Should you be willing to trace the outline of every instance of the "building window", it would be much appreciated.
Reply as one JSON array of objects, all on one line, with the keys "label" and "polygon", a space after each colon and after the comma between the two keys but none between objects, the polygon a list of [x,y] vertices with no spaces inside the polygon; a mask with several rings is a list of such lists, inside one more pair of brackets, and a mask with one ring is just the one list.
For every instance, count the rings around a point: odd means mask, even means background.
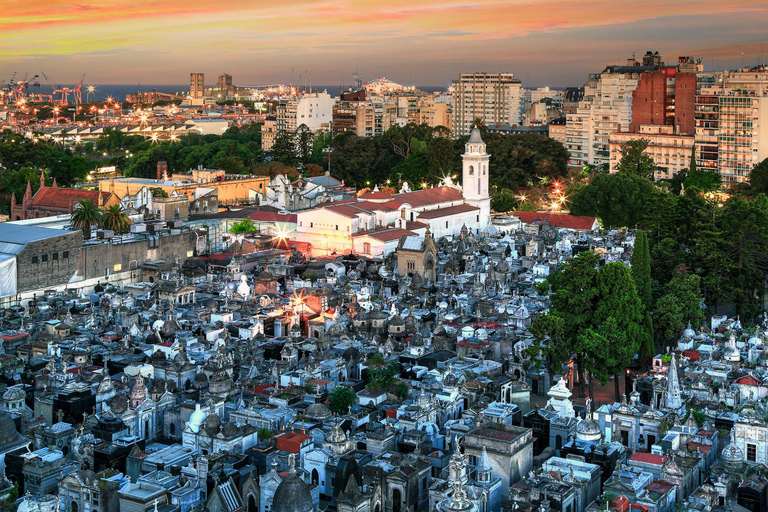
[{"label": "building window", "polygon": [[415,262],[413,261],[408,261],[407,264],[407,269],[410,270],[415,270]]},{"label": "building window", "polygon": [[47,254],[43,254],[41,257],[42,262],[47,262],[48,260],[48,256]]},{"label": "building window", "polygon": [[474,175],[474,168],[471,164],[469,167],[469,175]]},{"label": "building window", "polygon": [[314,227],[314,223],[312,221],[310,224],[311,229],[312,228]]},{"label": "building window", "polygon": [[59,259],[58,256],[59,256],[58,252],[54,252],[53,254],[52,252],[52,259],[53,261],[57,261]]},{"label": "building window", "polygon": [[447,230],[448,227],[448,223],[449,225],[448,221],[446,221],[445,227]]},{"label": "building window", "polygon": [[37,264],[39,261],[38,256],[32,256],[31,260],[33,264]]},{"label": "building window", "polygon": [[335,230],[339,231],[337,230],[339,230],[339,226],[337,225],[335,225]]},{"label": "building window", "polygon": [[62,256],[64,259],[68,259],[69,257],[69,251],[63,251]]},{"label": "building window", "polygon": [[370,243],[367,243],[367,242],[363,244],[363,253],[366,254],[371,254],[371,247]]},{"label": "building window", "polygon": [[750,462],[756,462],[756,455],[757,445],[752,443],[747,443],[746,446],[746,453],[747,461]]}]

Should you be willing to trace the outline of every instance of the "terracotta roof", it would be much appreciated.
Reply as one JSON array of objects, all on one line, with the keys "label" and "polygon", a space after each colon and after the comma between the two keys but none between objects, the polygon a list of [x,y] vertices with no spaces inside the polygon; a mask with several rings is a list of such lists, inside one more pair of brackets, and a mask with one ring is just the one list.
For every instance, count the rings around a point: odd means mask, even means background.
[{"label": "terracotta roof", "polygon": [[248,217],[251,219],[258,222],[274,222],[297,223],[297,214],[281,214],[277,212],[265,211],[258,211],[253,213]]},{"label": "terracotta roof", "polygon": [[111,193],[92,190],[74,189],[70,188],[50,187],[45,186],[39,189],[35,194],[30,202],[30,207],[47,208],[68,209],[79,201],[89,199],[93,201],[95,205],[98,205],[100,193],[104,204],[109,198]]},{"label": "terracotta roof", "polygon": [[734,381],[736,385],[743,385],[754,386],[756,387],[760,385],[760,383],[754,376],[750,374],[751,375],[746,375],[739,378]]},{"label": "terracotta roof", "polygon": [[359,196],[359,199],[366,200],[374,200],[391,199],[392,196],[381,191],[373,191]]},{"label": "terracotta roof", "polygon": [[445,217],[473,211],[479,211],[479,208],[466,204],[462,204],[454,206],[427,211],[419,214],[418,219],[433,219]]},{"label": "terracotta roof", "polygon": [[401,228],[384,228],[365,232],[361,232],[354,235],[353,238],[355,238],[367,236],[383,242],[398,240],[404,235],[410,235],[414,236],[417,234]]},{"label": "terracotta roof", "polygon": [[447,187],[443,186],[394,195],[392,200],[384,204],[396,208],[403,204],[407,203],[414,207],[419,207],[446,202],[463,200],[462,191],[452,187]]},{"label": "terracotta roof", "polygon": [[669,460],[669,458],[665,456],[648,453],[641,452],[637,452],[629,458],[630,461],[634,461],[649,464],[657,465],[661,466]]},{"label": "terracotta roof", "polygon": [[406,229],[410,230],[423,229],[427,227],[429,226],[425,223],[420,222],[416,221],[406,221]]},{"label": "terracotta roof", "polygon": [[596,224],[596,218],[587,216],[577,216],[565,214],[554,214],[542,212],[518,212],[513,215],[519,218],[522,222],[527,224],[539,221],[547,221],[551,226],[570,229],[585,230],[592,230]]}]

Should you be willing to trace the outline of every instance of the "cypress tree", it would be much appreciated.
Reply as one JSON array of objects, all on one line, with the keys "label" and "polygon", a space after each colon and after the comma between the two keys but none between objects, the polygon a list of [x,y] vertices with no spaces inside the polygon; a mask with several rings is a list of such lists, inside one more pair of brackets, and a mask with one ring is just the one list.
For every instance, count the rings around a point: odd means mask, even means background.
[{"label": "cypress tree", "polygon": [[636,234],[635,244],[631,260],[631,268],[638,295],[645,307],[646,311],[650,312],[652,308],[652,293],[650,263],[650,256],[646,231],[639,230]]},{"label": "cypress tree", "polygon": [[643,336],[638,354],[640,363],[647,366],[651,364],[654,353],[654,333],[652,320],[649,312],[646,310],[643,325]]},{"label": "cypress tree", "polygon": [[690,160],[688,176],[692,176],[697,170],[696,159],[695,154],[696,156],[695,143],[692,147],[692,151]]}]

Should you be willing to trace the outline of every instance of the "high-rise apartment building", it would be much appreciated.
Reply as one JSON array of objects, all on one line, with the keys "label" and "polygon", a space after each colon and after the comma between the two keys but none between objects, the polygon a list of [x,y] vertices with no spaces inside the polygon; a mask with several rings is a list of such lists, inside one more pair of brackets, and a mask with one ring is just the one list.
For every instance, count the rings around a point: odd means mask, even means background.
[{"label": "high-rise apartment building", "polygon": [[752,68],[715,73],[699,73],[695,110],[697,164],[699,168],[717,170],[725,183],[746,181],[753,166],[768,157],[768,67],[762,65]]},{"label": "high-rise apartment building", "polygon": [[459,79],[452,84],[453,94],[453,137],[460,137],[469,135],[476,119],[480,119],[486,125],[494,124],[505,125],[521,125],[524,99],[524,92],[520,81],[515,79],[513,73],[469,73],[460,75]]},{"label": "high-rise apartment building", "polygon": [[[677,67],[663,67],[656,70],[642,73],[636,89],[632,92],[632,120],[631,131],[639,131],[639,127],[643,125],[672,126],[678,132],[684,134],[693,134],[695,130],[695,111],[697,78],[695,73],[680,73]],[[680,61],[688,59],[681,56]]]},{"label": "high-rise apartment building", "polygon": [[196,99],[202,99],[204,96],[204,73],[191,73],[190,78],[190,94],[191,98]]},{"label": "high-rise apartment building", "polygon": [[608,66],[601,74],[591,75],[584,87],[584,95],[575,112],[567,116],[566,135],[566,144],[570,154],[569,164],[580,166],[588,164],[599,165],[609,163],[610,151],[610,134],[617,131],[628,131],[632,118],[632,93],[637,86],[641,73],[654,70],[656,66],[644,66],[633,60],[625,66]]}]

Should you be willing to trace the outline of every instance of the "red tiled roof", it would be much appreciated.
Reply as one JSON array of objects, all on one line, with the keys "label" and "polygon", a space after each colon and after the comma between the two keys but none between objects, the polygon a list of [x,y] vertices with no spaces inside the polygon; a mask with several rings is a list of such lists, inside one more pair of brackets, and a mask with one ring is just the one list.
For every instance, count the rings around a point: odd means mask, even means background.
[{"label": "red tiled roof", "polygon": [[338,205],[330,206],[325,209],[345,217],[352,218],[356,218],[359,214],[364,213],[371,213],[363,209],[357,207],[353,204],[340,204]]},{"label": "red tiled roof", "polygon": [[644,463],[656,465],[662,465],[668,461],[668,457],[654,454],[641,452],[637,452],[629,458],[630,461],[634,461]]},{"label": "red tiled roof", "polygon": [[297,214],[281,214],[277,212],[261,211],[252,213],[249,217],[253,220],[259,222],[272,222],[297,223]]},{"label": "red tiled roof", "polygon": [[686,357],[692,361],[699,361],[701,357],[701,355],[699,351],[695,350],[684,350],[682,353],[683,356]]},{"label": "red tiled roof", "polygon": [[101,194],[102,199],[105,203],[110,197],[110,192],[101,192],[93,190],[88,190],[56,187],[56,188],[46,186],[39,189],[33,197],[30,203],[31,207],[47,208],[68,209],[80,200],[91,199],[97,206],[99,201],[99,194]]},{"label": "red tiled roof", "polygon": [[387,199],[387,200],[392,198],[392,196],[381,191],[371,191],[358,197],[363,200],[378,200]]},{"label": "red tiled roof", "polygon": [[368,236],[377,240],[385,242],[389,241],[398,240],[404,235],[410,235],[414,236],[417,234],[411,231],[399,228],[385,228],[383,229],[374,230],[366,232],[362,232],[355,234],[353,238]]},{"label": "red tiled roof", "polygon": [[693,442],[689,442],[687,446],[688,448],[691,452],[695,452],[698,448],[701,452],[706,454],[707,453],[712,449],[712,445],[707,445],[699,443]]},{"label": "red tiled roof", "polygon": [[553,214],[542,212],[518,212],[513,215],[520,219],[522,223],[526,224],[538,221],[547,221],[551,226],[570,229],[587,230],[592,230],[596,223],[596,218],[587,216],[577,216],[565,214]]},{"label": "red tiled roof", "polygon": [[406,203],[414,207],[418,207],[446,202],[463,200],[462,191],[452,187],[447,187],[443,186],[394,195],[393,200],[383,204],[397,208],[401,205]]},{"label": "red tiled roof", "polygon": [[366,211],[393,211],[393,208],[383,203],[378,203],[367,201],[360,201],[356,203],[351,203],[351,206],[359,208]]},{"label": "red tiled roof", "polygon": [[427,227],[429,226],[425,223],[420,222],[416,221],[406,221],[406,229],[410,230],[423,229]]},{"label": "red tiled roof", "polygon": [[746,375],[739,378],[735,380],[735,384],[742,385],[754,386],[756,387],[760,385],[759,381],[752,375]]},{"label": "red tiled roof", "polygon": [[427,211],[419,214],[418,219],[433,219],[475,211],[479,211],[479,208],[466,204],[462,204],[454,206]]}]

